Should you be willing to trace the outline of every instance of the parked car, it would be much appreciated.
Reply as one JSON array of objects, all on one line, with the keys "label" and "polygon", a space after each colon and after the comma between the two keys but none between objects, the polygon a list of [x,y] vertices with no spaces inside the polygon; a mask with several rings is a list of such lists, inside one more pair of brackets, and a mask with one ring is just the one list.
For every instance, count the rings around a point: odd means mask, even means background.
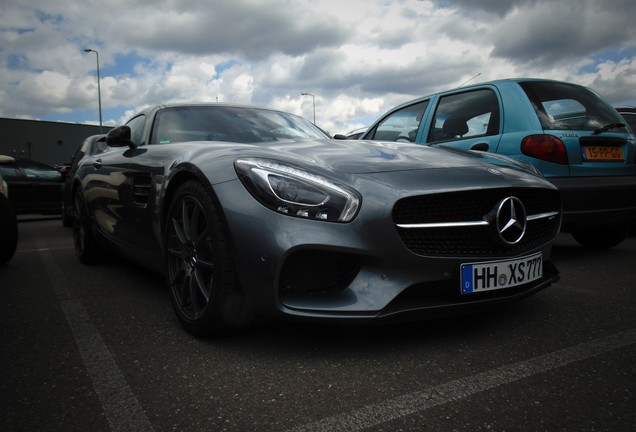
[{"label": "parked car", "polygon": [[16,214],[35,214],[60,215],[62,208],[62,174],[53,167],[36,161],[20,158],[13,158],[7,162],[0,165],[0,173],[8,185],[11,192],[9,199]]},{"label": "parked car", "polygon": [[625,122],[630,128],[632,132],[636,134],[636,107],[632,106],[620,106],[615,108],[619,113]]},{"label": "parked car", "polygon": [[83,157],[102,153],[108,149],[106,142],[106,134],[99,134],[87,137],[78,148],[75,153],[70,164],[64,173],[62,212],[62,223],[64,227],[71,227],[72,225],[72,183],[79,163]]},{"label": "parked car", "polygon": [[361,128],[355,129],[351,131],[344,134],[344,139],[346,139],[355,140],[360,138],[368,128],[367,127],[363,127]]},{"label": "parked car", "polygon": [[254,317],[323,320],[361,321],[423,314],[460,313],[518,300],[552,284],[559,276],[550,259],[551,246],[559,231],[561,204],[559,192],[528,164],[483,153],[431,148],[402,143],[379,143],[360,146],[360,142],[331,140],[310,122],[289,113],[254,107],[213,104],[150,107],[107,134],[108,151],[80,159],[73,182],[74,240],[77,257],[84,263],[96,262],[113,247],[131,259],[164,273],[174,309],[184,329],[199,335],[217,334],[245,327]]},{"label": "parked car", "polygon": [[[8,198],[9,193],[7,184],[0,173],[0,265],[4,264],[12,258],[16,250],[18,238],[18,229],[16,217]],[[6,156],[0,155],[0,166],[4,164],[13,162],[13,158]]]},{"label": "parked car", "polygon": [[[636,134],[636,107],[632,106],[618,106],[616,108],[619,113],[633,133]],[[636,235],[636,221],[632,227],[630,235]]]},{"label": "parked car", "polygon": [[570,232],[581,245],[597,248],[609,248],[623,242],[636,218],[636,140],[624,126],[624,122],[615,110],[599,96],[585,87],[563,82],[537,79],[507,79],[454,89],[413,100],[392,109],[377,120],[360,139],[369,140],[402,141],[438,147],[458,148],[486,151],[515,158],[530,163],[540,170],[562,193],[563,205],[563,232]]}]

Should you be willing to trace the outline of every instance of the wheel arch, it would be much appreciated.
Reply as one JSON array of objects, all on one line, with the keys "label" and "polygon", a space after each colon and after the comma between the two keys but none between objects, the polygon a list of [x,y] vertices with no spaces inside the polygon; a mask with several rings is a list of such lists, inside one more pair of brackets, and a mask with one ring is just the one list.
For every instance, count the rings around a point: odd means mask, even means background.
[{"label": "wheel arch", "polygon": [[[187,330],[196,335],[207,336],[240,330],[249,324],[252,320],[253,308],[244,291],[234,255],[233,239],[224,210],[216,193],[211,183],[201,171],[184,169],[173,174],[167,183],[160,201],[159,216],[161,222],[160,229],[160,237],[165,256],[166,271],[165,275],[167,284],[171,291],[171,299],[180,321]],[[175,201],[180,196],[178,192],[180,188],[189,182],[197,183],[196,189],[207,191],[210,200],[208,205],[214,206],[211,212],[215,213],[216,225],[222,240],[226,245],[222,248],[228,255],[221,261],[232,268],[232,290],[228,291],[228,282],[222,282],[220,293],[218,306],[214,306],[214,318],[206,324],[199,325],[184,318],[180,312],[171,288],[170,263],[166,252],[169,248],[168,233],[170,229],[169,217]],[[221,268],[221,274],[225,275],[218,280],[229,277],[228,266],[225,271]],[[214,327],[210,327],[214,323]]]},{"label": "wheel arch", "polygon": [[[217,211],[223,222],[227,225],[227,221],[224,210],[212,185],[204,174],[195,167],[191,166],[187,169],[183,169],[176,172],[169,178],[166,188],[161,198],[159,211],[160,231],[162,237],[165,229],[166,221],[171,204],[179,187],[188,181],[193,180],[197,181],[206,187],[210,193]],[[230,235],[230,243],[232,240]]]},{"label": "wheel arch", "polygon": [[[81,188],[81,183],[80,179],[76,177],[72,182],[71,184],[70,201],[70,205],[73,213],[73,217],[75,217],[75,212],[77,211],[75,208],[75,195],[77,191]],[[87,201],[84,198],[84,206],[87,207],[88,205]],[[85,209],[88,210],[88,208]]]}]

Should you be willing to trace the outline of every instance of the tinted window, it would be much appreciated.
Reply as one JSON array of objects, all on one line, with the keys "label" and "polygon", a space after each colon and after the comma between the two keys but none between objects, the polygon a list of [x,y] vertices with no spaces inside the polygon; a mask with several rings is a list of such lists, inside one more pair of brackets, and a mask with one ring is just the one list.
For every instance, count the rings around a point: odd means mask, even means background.
[{"label": "tinted window", "polygon": [[[623,122],[615,109],[602,100],[599,96],[585,87],[564,83],[542,82],[522,82],[520,85],[529,98],[539,118],[543,129],[552,130],[587,130],[592,131],[609,124]],[[625,127],[613,130],[625,132]]]},{"label": "tinted window", "polygon": [[499,107],[498,100],[494,92],[489,89],[481,89],[442,97],[436,110],[429,136],[428,142],[452,140],[499,134]]},{"label": "tinted window", "polygon": [[276,141],[292,141],[329,138],[317,128],[301,117],[281,112],[262,109],[235,107],[220,106],[216,107],[180,107],[164,109],[157,114],[153,129],[151,143],[165,144],[175,142],[200,141],[221,141],[245,143]]},{"label": "tinted window", "polygon": [[396,141],[401,140],[414,142],[424,113],[429,101],[427,100],[422,102],[406,107],[394,112],[384,119],[378,125],[370,138],[374,140],[389,141]]},{"label": "tinted window", "polygon": [[58,180],[61,179],[61,175],[58,171],[51,167],[46,166],[37,164],[31,162],[23,161],[21,165],[24,172],[27,178],[30,179]]},{"label": "tinted window", "polygon": [[0,175],[1,175],[6,179],[18,177],[19,173],[15,167],[6,165],[0,165]]}]

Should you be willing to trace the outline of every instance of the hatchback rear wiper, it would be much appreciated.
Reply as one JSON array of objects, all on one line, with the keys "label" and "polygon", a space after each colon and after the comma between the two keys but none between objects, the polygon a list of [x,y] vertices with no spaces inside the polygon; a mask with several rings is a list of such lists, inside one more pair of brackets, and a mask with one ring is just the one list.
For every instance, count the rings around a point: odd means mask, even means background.
[{"label": "hatchback rear wiper", "polygon": [[625,127],[625,123],[611,123],[595,130],[593,135],[597,135],[599,134],[607,131],[611,129],[622,128],[620,127]]}]

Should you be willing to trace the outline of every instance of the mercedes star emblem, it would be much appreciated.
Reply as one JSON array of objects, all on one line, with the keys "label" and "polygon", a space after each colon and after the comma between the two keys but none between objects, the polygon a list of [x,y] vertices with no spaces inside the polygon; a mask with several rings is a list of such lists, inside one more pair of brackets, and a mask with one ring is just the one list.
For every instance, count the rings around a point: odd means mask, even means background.
[{"label": "mercedes star emblem", "polygon": [[514,245],[521,241],[526,231],[527,217],[525,208],[521,200],[515,197],[507,197],[498,203],[496,210],[496,227],[499,238],[507,245]]}]

